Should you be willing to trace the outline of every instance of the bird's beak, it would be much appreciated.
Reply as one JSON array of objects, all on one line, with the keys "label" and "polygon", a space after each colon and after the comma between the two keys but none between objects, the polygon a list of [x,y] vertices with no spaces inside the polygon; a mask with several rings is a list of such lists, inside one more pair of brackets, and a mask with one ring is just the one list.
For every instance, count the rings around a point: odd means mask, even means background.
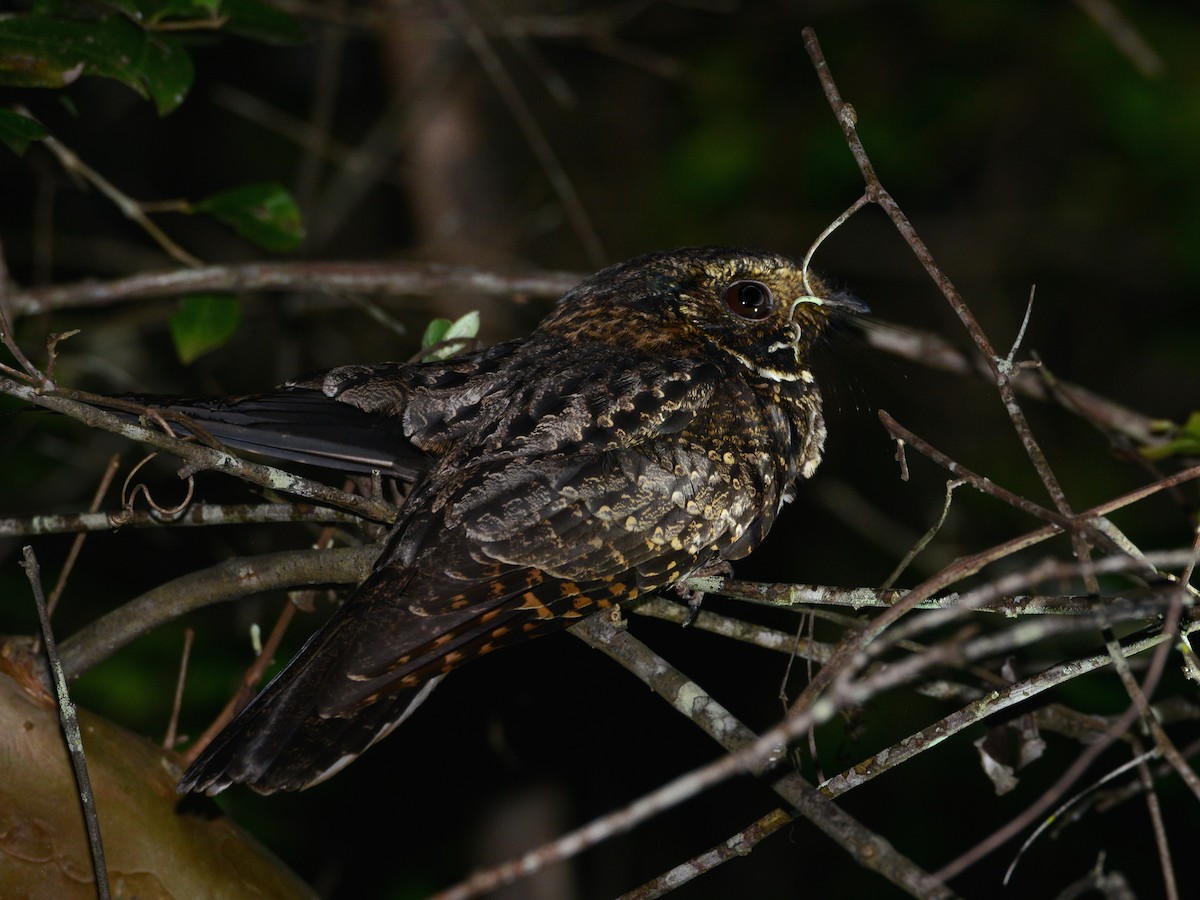
[{"label": "bird's beak", "polygon": [[867,304],[848,292],[840,291],[823,298],[823,305],[845,315],[861,315],[870,313],[870,308]]},{"label": "bird's beak", "polygon": [[798,306],[805,303],[813,304],[841,315],[854,315],[870,313],[870,308],[851,294],[843,291],[820,297],[806,295],[796,298],[792,303],[790,318],[794,319],[795,312]]}]

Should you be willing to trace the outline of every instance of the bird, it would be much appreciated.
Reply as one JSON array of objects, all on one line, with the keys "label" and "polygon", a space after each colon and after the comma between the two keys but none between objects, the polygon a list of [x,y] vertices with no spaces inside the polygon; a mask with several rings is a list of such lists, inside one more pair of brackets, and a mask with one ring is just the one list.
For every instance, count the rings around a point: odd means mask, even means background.
[{"label": "bird", "polygon": [[867,310],[850,294],[829,289],[799,261],[775,253],[699,246],[649,254],[608,267],[568,290],[529,335],[439,361],[342,366],[253,396],[157,403],[160,412],[237,449],[357,472],[379,471],[412,484],[370,574],[268,685],[203,749],[179,781],[179,792],[216,793],[238,783],[264,794],[308,788],[334,775],[406,720],[448,671],[494,650],[568,627],[582,618],[658,590],[679,589],[686,578],[744,557],[760,545],[798,484],[817,470],[826,434],[821,397],[810,363],[813,347],[832,322]]}]

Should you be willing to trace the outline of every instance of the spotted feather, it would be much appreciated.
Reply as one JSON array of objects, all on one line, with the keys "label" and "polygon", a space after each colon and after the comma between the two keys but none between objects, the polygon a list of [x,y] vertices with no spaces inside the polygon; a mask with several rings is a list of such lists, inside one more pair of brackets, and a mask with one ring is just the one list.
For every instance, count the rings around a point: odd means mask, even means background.
[{"label": "spotted feather", "polygon": [[[763,540],[797,480],[814,473],[825,435],[819,394],[808,366],[809,349],[834,312],[857,308],[849,301],[814,294],[798,263],[774,255],[705,248],[643,257],[604,271],[571,290],[531,336],[438,363],[344,367],[285,386],[266,405],[286,409],[289,397],[321,398],[397,430],[415,485],[370,577],[290,663],[199,757],[182,779],[180,789],[216,791],[238,782],[263,792],[306,787],[330,776],[406,719],[447,671],[493,650],[567,626],[585,615],[680,581],[689,574],[747,555]],[[271,452],[269,422],[255,432],[255,449]]]}]

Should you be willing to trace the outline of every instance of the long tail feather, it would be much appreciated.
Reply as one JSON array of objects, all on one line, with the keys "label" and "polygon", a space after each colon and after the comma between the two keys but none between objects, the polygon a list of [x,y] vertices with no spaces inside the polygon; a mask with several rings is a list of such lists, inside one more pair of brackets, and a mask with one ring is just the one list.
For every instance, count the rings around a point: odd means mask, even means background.
[{"label": "long tail feather", "polygon": [[410,570],[386,567],[377,571],[303,647],[289,665],[218,735],[183,776],[178,790],[216,793],[233,783],[244,783],[260,793],[307,788],[331,776],[399,725],[423,702],[443,675],[458,665],[503,646],[563,628],[594,609],[611,605],[606,590],[594,598],[573,583],[550,579],[537,569],[511,569],[471,584],[464,593],[448,597],[439,612],[414,613],[402,598],[420,590],[419,577]]},{"label": "long tail feather", "polygon": [[[274,392],[235,398],[197,399],[134,395],[114,399],[145,405],[164,417],[178,434],[195,434],[198,430],[232,448],[277,459],[335,469],[346,472],[369,473],[374,470],[412,482],[428,468],[428,457],[406,438],[399,418],[367,413],[352,405],[326,396],[320,391],[302,388],[286,388]],[[137,415],[124,404],[113,406],[116,413],[132,418]]]}]

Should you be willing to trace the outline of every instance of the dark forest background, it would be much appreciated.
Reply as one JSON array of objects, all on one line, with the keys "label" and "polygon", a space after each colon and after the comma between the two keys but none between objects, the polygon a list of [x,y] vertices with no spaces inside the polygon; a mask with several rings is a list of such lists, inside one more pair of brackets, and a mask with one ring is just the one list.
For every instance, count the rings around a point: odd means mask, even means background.
[{"label": "dark forest background", "polygon": [[[862,193],[862,181],[802,46],[800,28],[813,25],[879,173],[998,346],[1007,352],[1037,285],[1021,355],[1142,414],[1182,423],[1200,404],[1200,177],[1200,17],[1174,2],[1120,3],[1153,58],[1131,57],[1080,3],[801,1],[790,3],[287,3],[304,40],[262,43],[216,29],[181,32],[196,78],[185,100],[167,116],[118,81],[85,76],[63,90],[3,88],[4,107],[19,103],[95,170],[136,199],[200,198],[249,182],[280,182],[297,198],[307,235],[291,254],[271,254],[207,217],[157,214],[154,221],[207,264],[274,258],[451,262],[508,272],[538,269],[585,272],[641,252],[699,243],[758,247],[802,256],[822,228]],[[618,807],[721,751],[620,668],[563,634],[461,669],[401,731],[332,781],[299,795],[262,798],[234,788],[220,804],[327,897],[418,897]],[[740,578],[847,586],[878,585],[941,510],[945,473],[914,456],[904,484],[875,411],[881,408],[958,460],[1010,489],[1047,502],[992,386],[881,353],[849,329],[828,340],[816,365],[830,419],[826,463],[785,513],[764,550],[736,567]],[[526,333],[550,307],[546,299],[438,295],[378,299],[405,334],[386,328],[349,298],[313,293],[242,295],[239,326],[227,341],[187,365],[178,358],[168,324],[180,301],[160,298],[20,317],[16,336],[40,360],[46,333],[81,329],[59,349],[58,382],[102,393],[140,391],[197,395],[254,391],[325,366],[411,357],[430,318],[479,310],[484,343]],[[0,238],[12,283],[25,288],[172,268],[175,264],[95,189],[83,189],[37,141],[21,156],[0,147]],[[970,743],[981,731],[957,737],[838,802],[931,871],[1029,805],[1078,753],[1078,744],[1056,737],[1016,791],[997,798]],[[195,736],[219,710],[250,660],[249,623],[271,623],[286,598],[272,593],[216,606],[140,640],[76,682],[77,702],[157,741],[167,728],[184,627],[197,631],[179,728]],[[230,557],[310,545],[313,533],[295,525],[117,531],[90,535],[54,620],[61,636],[159,583]],[[723,840],[778,803],[761,783],[738,778],[568,863],[543,896],[606,897],[623,892]],[[127,470],[141,448],[5,398],[0,411],[0,516],[84,510],[110,454],[121,451]],[[817,270],[866,301],[881,323],[930,329],[965,349],[970,344],[946,303],[878,208],[866,208],[830,237],[814,258]],[[680,897],[888,896],[892,890],[802,822],[678,892]],[[629,627],[758,730],[778,720],[786,657],[636,616]],[[1144,897],[1162,892],[1143,803],[1134,800],[1036,845],[1015,886],[1023,896],[1051,897],[1106,855]],[[1028,404],[1031,423],[1076,509],[1143,485],[1150,477],[1088,424],[1049,404]],[[817,731],[822,768],[834,774],[953,707],[903,689]],[[1032,528],[1035,522],[990,498],[960,490],[944,529],[903,580],[910,585],[952,558]],[[582,239],[506,100],[466,41],[458,9],[481,31],[558,162],[598,240]],[[1157,499],[1115,517],[1144,549],[1189,544],[1188,487],[1183,506]],[[36,631],[17,539],[0,539],[0,633]],[[1052,699],[1107,715],[1129,702],[1109,671],[1065,686]],[[1195,801],[1169,776],[1160,785],[1179,853],[1195,831]],[[996,896],[1011,844],[953,883],[966,896]],[[243,501],[253,493],[233,480],[206,473],[197,485],[205,500]],[[712,597],[707,607],[795,631],[796,619]],[[32,541],[51,580],[72,542],[65,534]],[[168,459],[146,476],[166,504],[183,494]],[[1047,658],[1103,649],[1096,635],[1082,635]],[[285,645],[295,650],[318,619],[301,615]],[[1009,570],[1045,557],[1045,547],[1001,564]],[[1115,749],[1095,777],[1128,757]]]}]

